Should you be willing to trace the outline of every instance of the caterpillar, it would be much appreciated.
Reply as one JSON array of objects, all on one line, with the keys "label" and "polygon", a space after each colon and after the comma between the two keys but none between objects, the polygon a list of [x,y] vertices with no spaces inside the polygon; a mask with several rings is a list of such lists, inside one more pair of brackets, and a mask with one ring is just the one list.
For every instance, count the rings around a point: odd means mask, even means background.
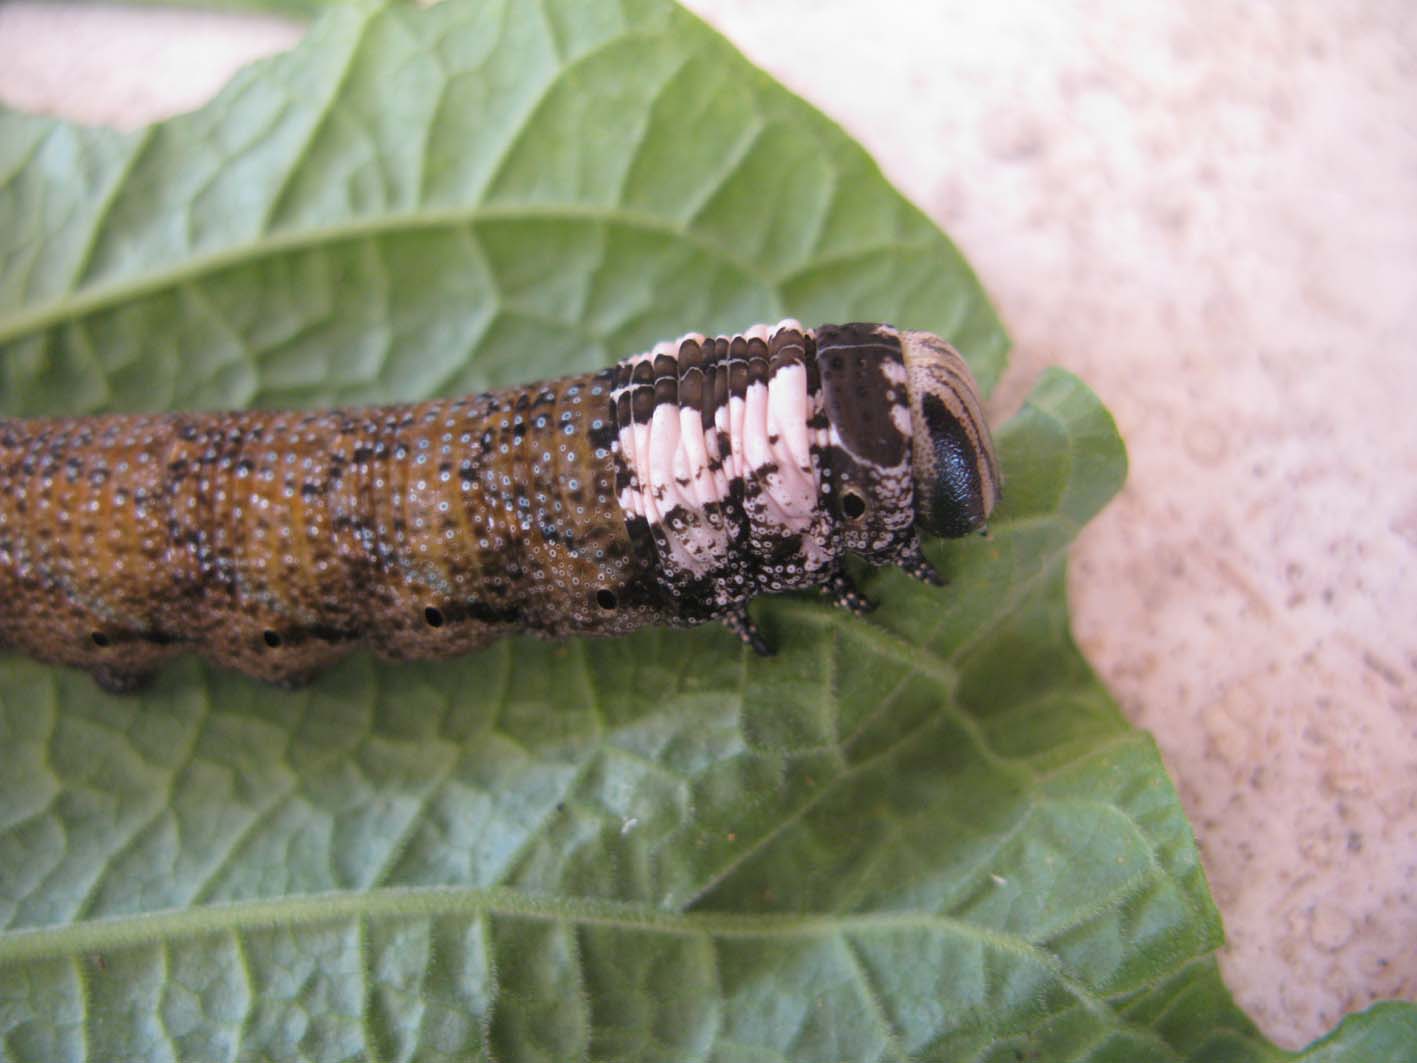
[{"label": "caterpillar", "polygon": [[186,650],[268,682],[295,687],[359,644],[395,661],[464,654],[514,631],[550,637],[623,634],[650,624],[688,626],[718,619],[759,654],[771,652],[746,609],[755,595],[817,587],[854,613],[869,609],[842,566],[848,553],[941,584],[922,552],[918,530],[953,538],[982,528],[1000,495],[1001,474],[974,382],[961,355],[935,335],[861,323],[805,328],[791,320],[729,336],[690,334],[596,372],[451,400],[315,412],[247,411],[0,421],[0,643],[42,660],[85,669],[108,692],[136,691],[171,655]]}]

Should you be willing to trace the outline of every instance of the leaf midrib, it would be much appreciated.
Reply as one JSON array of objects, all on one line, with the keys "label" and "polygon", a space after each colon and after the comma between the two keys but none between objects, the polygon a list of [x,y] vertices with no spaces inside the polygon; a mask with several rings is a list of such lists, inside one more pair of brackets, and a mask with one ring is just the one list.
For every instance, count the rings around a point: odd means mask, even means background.
[{"label": "leaf midrib", "polygon": [[[133,280],[93,287],[0,320],[0,344],[6,344],[70,320],[81,318],[165,290],[181,287],[221,271],[279,255],[298,253],[347,241],[474,225],[483,222],[548,221],[599,222],[680,240],[774,293],[793,280],[795,271],[774,277],[701,234],[651,214],[618,207],[586,207],[560,203],[543,204],[515,204],[385,215],[377,220],[270,236],[209,254],[192,257],[178,268],[150,273]],[[857,248],[842,254],[815,257],[805,268],[816,269],[884,251],[911,249],[915,244],[895,243]]]},{"label": "leaf midrib", "polygon": [[471,225],[485,221],[552,220],[607,222],[687,241],[767,285],[776,283],[712,243],[654,216],[621,208],[585,208],[570,204],[520,205],[392,214],[372,220],[268,236],[205,255],[193,256],[174,269],[152,272],[135,279],[91,288],[50,302],[0,321],[0,345],[66,321],[124,304],[152,293],[192,283],[217,272],[279,255],[297,253],[352,240]]},{"label": "leaf midrib", "polygon": [[669,911],[644,903],[532,894],[503,887],[389,887],[374,890],[329,892],[276,899],[231,902],[194,909],[176,909],[105,918],[77,924],[12,931],[0,934],[0,964],[76,956],[218,934],[385,918],[420,918],[496,916],[695,937],[743,939],[835,937],[843,934],[905,930],[931,930],[959,935],[1034,962],[1060,978],[1068,979],[1055,955],[1023,938],[946,915],[919,911],[863,913],[731,913],[712,911]]}]

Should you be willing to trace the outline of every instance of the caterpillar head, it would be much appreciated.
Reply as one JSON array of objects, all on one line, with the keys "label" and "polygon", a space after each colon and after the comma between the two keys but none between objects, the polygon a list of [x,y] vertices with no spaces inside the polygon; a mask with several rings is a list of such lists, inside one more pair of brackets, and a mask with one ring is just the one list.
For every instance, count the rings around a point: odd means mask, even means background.
[{"label": "caterpillar head", "polygon": [[824,410],[832,433],[827,462],[830,486],[827,496],[848,549],[875,563],[888,563],[915,544],[917,529],[947,537],[959,537],[983,527],[1000,494],[998,462],[978,394],[966,363],[952,347],[932,334],[867,323],[821,326],[816,330],[817,356]]},{"label": "caterpillar head", "polygon": [[1000,496],[1002,483],[995,451],[978,392],[967,364],[955,349],[932,333],[902,330],[899,334],[907,375],[912,427],[912,463],[916,525],[942,537],[960,537],[983,527]]}]

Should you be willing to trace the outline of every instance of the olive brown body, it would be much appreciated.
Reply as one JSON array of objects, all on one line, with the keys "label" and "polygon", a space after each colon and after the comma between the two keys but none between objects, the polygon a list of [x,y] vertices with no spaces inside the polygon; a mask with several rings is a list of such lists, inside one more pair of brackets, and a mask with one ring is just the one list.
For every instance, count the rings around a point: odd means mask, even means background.
[{"label": "olive brown body", "polygon": [[981,526],[998,495],[998,471],[977,396],[959,357],[935,337],[872,325],[802,327],[787,322],[734,337],[687,336],[604,370],[477,396],[415,405],[304,413],[259,411],[0,421],[0,643],[45,660],[84,668],[110,691],[138,688],[165,658],[186,650],[277,684],[296,685],[359,644],[395,660],[467,653],[505,634],[614,635],[652,624],[688,625],[717,618],[761,651],[745,605],[758,593],[824,585],[844,606],[862,607],[840,566],[847,552],[933,578],[920,552],[916,526],[958,535]]}]

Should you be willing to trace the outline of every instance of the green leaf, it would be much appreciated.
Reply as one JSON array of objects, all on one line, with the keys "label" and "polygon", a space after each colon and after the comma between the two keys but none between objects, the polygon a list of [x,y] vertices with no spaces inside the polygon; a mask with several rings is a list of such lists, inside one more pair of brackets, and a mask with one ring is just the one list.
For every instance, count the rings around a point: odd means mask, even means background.
[{"label": "green leaf", "polygon": [[[758,662],[717,628],[554,645],[515,639],[453,663],[391,666],[357,655],[301,694],[282,694],[184,659],[141,699],[104,697],[84,675],[0,658],[0,1051],[4,1059],[990,1060],[1281,1059],[1230,1002],[1210,957],[1222,936],[1189,829],[1150,740],[1127,726],[1070,641],[1064,587],[1065,551],[1078,530],[1121,485],[1126,460],[1110,418],[1079,380],[1053,371],[1000,435],[1008,493],[989,538],[931,547],[952,587],[934,591],[887,571],[866,580],[882,608],[865,622],[797,596],[756,607],[781,656]],[[941,233],[888,186],[862,150],[689,15],[663,0],[448,3],[427,11],[359,5],[330,11],[296,52],[250,67],[207,109],[131,136],[0,115],[0,410],[4,415],[403,399],[466,391],[601,365],[686,328],[730,329],[773,318],[890,320],[952,336],[987,388],[1002,372],[1006,339],[974,277]],[[1383,1005],[1348,1020],[1304,1059],[1397,1058],[1417,1027],[1412,1008]]]}]

